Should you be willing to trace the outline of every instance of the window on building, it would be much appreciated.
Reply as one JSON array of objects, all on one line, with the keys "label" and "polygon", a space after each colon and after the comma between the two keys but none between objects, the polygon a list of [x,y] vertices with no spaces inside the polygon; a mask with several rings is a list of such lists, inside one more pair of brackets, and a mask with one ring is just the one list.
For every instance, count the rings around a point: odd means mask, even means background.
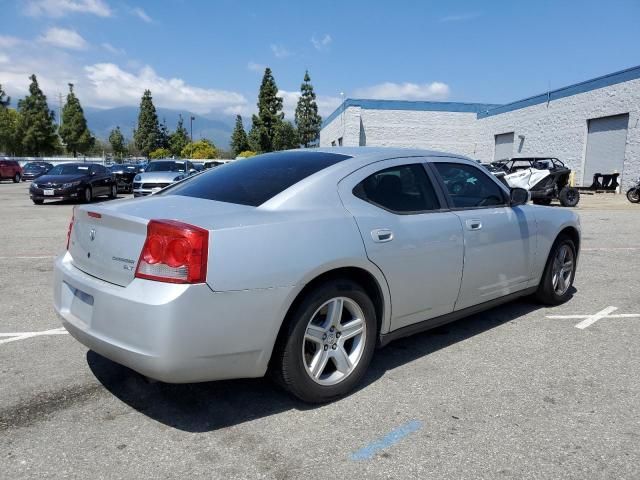
[{"label": "window on building", "polygon": [[360,199],[389,211],[402,214],[418,213],[440,209],[440,205],[432,185],[426,173],[422,164],[411,164],[392,167],[376,172],[358,184],[353,190],[353,194]]},{"label": "window on building", "polygon": [[338,146],[343,146],[343,137],[339,137],[341,138],[338,138]]},{"label": "window on building", "polygon": [[336,142],[334,141],[332,141],[331,144],[332,147],[335,147],[336,146]]},{"label": "window on building", "polygon": [[503,191],[488,175],[478,168],[470,165],[450,163],[433,163],[441,176],[455,208],[474,208],[479,207],[502,206],[506,204],[506,197]]}]

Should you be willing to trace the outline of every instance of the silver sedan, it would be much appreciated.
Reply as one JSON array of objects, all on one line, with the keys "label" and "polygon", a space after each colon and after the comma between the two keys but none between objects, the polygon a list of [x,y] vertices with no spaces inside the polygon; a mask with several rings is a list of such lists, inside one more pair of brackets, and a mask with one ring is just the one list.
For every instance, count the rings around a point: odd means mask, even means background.
[{"label": "silver sedan", "polygon": [[89,348],[148,377],[167,382],[195,382],[244,377],[261,377],[270,370],[281,385],[299,398],[312,402],[330,401],[351,391],[363,377],[377,346],[437,326],[531,293],[545,304],[559,304],[570,299],[580,244],[580,221],[573,211],[528,204],[528,193],[520,188],[510,190],[474,162],[453,154],[415,150],[358,148],[331,148],[270,153],[225,165],[171,186],[150,197],[77,207],[69,227],[68,251],[55,262],[54,305],[68,331]]}]

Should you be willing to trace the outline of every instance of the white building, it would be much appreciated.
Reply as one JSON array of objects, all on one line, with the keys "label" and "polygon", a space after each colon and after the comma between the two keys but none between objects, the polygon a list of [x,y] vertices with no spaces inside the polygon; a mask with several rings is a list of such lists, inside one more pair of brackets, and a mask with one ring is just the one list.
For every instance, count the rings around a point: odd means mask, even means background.
[{"label": "white building", "polygon": [[595,173],[621,173],[621,185],[627,185],[640,176],[640,66],[638,66],[504,105],[445,102],[348,99],[324,121],[320,136],[320,146],[384,146],[426,148],[461,154],[486,162],[499,159],[523,156],[556,156],[575,171],[577,185],[590,186]]}]

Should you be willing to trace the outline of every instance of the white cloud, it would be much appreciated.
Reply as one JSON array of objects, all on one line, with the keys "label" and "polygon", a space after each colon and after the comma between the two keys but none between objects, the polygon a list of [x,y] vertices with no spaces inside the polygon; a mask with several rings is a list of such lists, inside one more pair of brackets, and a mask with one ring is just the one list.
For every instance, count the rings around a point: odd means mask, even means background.
[{"label": "white cloud", "polygon": [[328,49],[332,41],[332,37],[328,34],[324,34],[321,38],[317,38],[314,34],[311,38],[311,41],[315,49],[319,51],[324,51]]},{"label": "white cloud", "polygon": [[446,100],[450,94],[450,89],[448,85],[438,81],[430,83],[420,84],[406,82],[399,84],[400,83],[387,82],[372,86],[358,89],[354,92],[356,97],[363,98],[398,100]]},{"label": "white cloud", "polygon": [[107,51],[115,55],[123,55],[126,53],[124,49],[120,48],[118,48],[107,42],[104,42],[100,45]]},{"label": "white cloud", "polygon": [[283,45],[277,44],[271,44],[270,47],[274,55],[278,58],[285,58],[291,55],[291,52],[284,47]]},{"label": "white cloud", "polygon": [[139,7],[135,7],[130,10],[132,14],[136,16],[140,19],[147,23],[152,23],[152,19],[143,9]]},{"label": "white cloud", "polygon": [[178,78],[167,78],[159,76],[150,66],[145,66],[136,73],[127,71],[112,63],[100,63],[84,67],[91,95],[91,100],[94,105],[107,107],[119,105],[138,105],[144,89],[151,90],[155,104],[162,107],[188,109],[194,112],[202,114],[215,110],[222,110],[232,107],[240,107],[247,104],[246,97],[236,92],[203,88],[190,85]]},{"label": "white cloud", "polygon": [[9,59],[8,55],[1,53],[0,54],[0,63],[9,63],[10,59]]},{"label": "white cloud", "polygon": [[96,15],[102,17],[110,17],[112,12],[108,5],[102,0],[31,0],[26,2],[24,11],[27,15],[34,16],[45,16],[57,18],[73,13],[83,13]]},{"label": "white cloud", "polygon": [[39,38],[39,40],[50,45],[62,48],[77,50],[81,50],[86,49],[88,45],[84,38],[75,31],[70,29],[58,28],[54,27],[49,29],[44,35]]},{"label": "white cloud", "polygon": [[251,61],[247,63],[247,69],[251,71],[258,72],[264,72],[266,65],[261,64]]},{"label": "white cloud", "polygon": [[466,13],[464,14],[457,14],[445,16],[440,18],[439,21],[442,23],[457,22],[461,22],[471,20],[476,18],[481,15],[477,13]]},{"label": "white cloud", "polygon": [[0,36],[0,48],[10,48],[15,46],[22,42],[22,40],[16,37],[1,35]]},{"label": "white cloud", "polygon": [[[277,95],[283,99],[283,109],[286,119],[293,120],[295,116],[295,110],[299,98],[301,94],[299,91],[293,91],[279,90]],[[318,106],[318,111],[321,116],[325,117],[331,113],[340,105],[341,101],[340,97],[323,96],[317,96],[316,102]]]}]

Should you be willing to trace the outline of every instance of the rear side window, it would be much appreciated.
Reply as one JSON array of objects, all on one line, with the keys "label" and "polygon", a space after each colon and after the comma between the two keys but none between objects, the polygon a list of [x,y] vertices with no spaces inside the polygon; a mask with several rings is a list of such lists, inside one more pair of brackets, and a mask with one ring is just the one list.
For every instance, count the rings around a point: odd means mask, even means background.
[{"label": "rear side window", "polygon": [[422,212],[440,209],[440,205],[433,187],[425,171],[424,167],[420,164],[410,164],[388,168],[371,175],[357,185],[353,191],[355,196],[370,203],[395,213],[405,214]]},{"label": "rear side window", "polygon": [[506,204],[506,199],[501,188],[483,171],[471,165],[454,163],[440,163],[436,162],[434,164],[444,183],[455,208],[473,208],[482,207],[501,206]]},{"label": "rear side window", "polygon": [[232,162],[209,170],[202,174],[168,188],[160,195],[180,195],[231,203],[253,206],[259,206],[296,183],[321,170],[351,157],[346,155],[319,152],[297,151],[288,151],[265,154]]}]

